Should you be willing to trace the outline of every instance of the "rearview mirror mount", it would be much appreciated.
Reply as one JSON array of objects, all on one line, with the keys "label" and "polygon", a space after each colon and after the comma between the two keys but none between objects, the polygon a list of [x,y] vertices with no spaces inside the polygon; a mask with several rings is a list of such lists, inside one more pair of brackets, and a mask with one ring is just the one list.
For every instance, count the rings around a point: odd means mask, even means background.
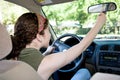
[{"label": "rearview mirror mount", "polygon": [[94,5],[88,7],[88,13],[97,13],[104,12],[113,11],[117,9],[117,7],[115,3],[113,2],[109,2],[105,3],[102,3]]}]

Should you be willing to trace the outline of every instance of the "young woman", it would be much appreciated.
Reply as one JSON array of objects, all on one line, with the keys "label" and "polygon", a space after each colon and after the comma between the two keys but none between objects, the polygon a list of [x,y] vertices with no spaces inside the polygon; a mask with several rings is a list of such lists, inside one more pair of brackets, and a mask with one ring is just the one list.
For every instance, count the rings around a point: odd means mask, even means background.
[{"label": "young woman", "polygon": [[[48,20],[39,14],[35,13],[26,13],[24,14],[18,18],[17,22],[16,22],[14,31],[14,36],[12,37],[13,41],[13,49],[11,53],[7,58],[18,58],[18,60],[21,60],[26,62],[32,66],[37,70],[39,74],[43,79],[44,80],[48,80],[52,74],[53,73],[57,70],[66,65],[72,61],[76,58],[88,47],[95,37],[99,31],[102,27],[106,20],[106,17],[104,13],[100,13],[98,17],[95,25],[94,26],[82,40],[81,42],[74,46],[68,49],[69,50],[62,52],[57,53],[59,54],[53,54],[55,53],[46,56],[42,56],[41,52],[39,50],[40,48],[45,47],[47,48],[49,45],[49,43],[51,35],[49,31],[48,22]],[[77,80],[79,79],[76,79],[76,75],[80,80],[89,80],[90,76],[89,72],[86,70],[82,73],[78,75],[76,72],[75,77],[70,80]],[[86,74],[82,78],[85,78],[83,79],[79,78],[80,77],[79,76],[83,76],[82,74]],[[88,75],[87,79],[86,76],[86,75]],[[81,69],[80,71],[77,72],[81,72]]]}]

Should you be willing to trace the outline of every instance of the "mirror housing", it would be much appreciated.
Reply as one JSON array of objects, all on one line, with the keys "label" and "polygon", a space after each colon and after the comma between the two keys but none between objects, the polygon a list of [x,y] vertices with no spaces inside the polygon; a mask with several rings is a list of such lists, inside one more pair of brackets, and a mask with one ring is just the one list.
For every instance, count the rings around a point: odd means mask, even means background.
[{"label": "mirror housing", "polygon": [[104,12],[113,11],[117,9],[117,7],[115,3],[113,2],[109,2],[105,3],[102,3],[94,5],[88,7],[88,13],[99,13]]}]

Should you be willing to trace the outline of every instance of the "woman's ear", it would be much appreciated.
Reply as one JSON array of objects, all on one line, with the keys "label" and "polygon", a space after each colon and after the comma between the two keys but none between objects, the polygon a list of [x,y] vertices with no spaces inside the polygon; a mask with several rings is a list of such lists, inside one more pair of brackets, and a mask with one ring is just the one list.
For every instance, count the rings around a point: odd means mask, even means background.
[{"label": "woman's ear", "polygon": [[36,39],[40,42],[42,42],[42,35],[38,34],[36,35]]}]

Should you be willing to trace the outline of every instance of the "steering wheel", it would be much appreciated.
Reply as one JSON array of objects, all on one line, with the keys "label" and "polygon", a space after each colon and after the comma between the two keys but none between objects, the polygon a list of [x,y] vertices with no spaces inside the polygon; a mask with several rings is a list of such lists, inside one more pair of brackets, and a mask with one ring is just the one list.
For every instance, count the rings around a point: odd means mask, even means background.
[{"label": "steering wheel", "polygon": [[[70,46],[64,43],[65,42],[60,40],[66,37],[72,37],[76,39],[80,42],[82,38],[79,37],[74,34],[65,34],[61,36],[54,41],[51,46],[54,46],[55,48],[56,49],[52,52],[57,53],[58,52],[62,52],[70,48]],[[67,72],[72,71],[80,67],[83,60],[83,54],[80,55],[80,56],[70,63],[63,67],[58,70],[58,71],[63,72]]]}]

